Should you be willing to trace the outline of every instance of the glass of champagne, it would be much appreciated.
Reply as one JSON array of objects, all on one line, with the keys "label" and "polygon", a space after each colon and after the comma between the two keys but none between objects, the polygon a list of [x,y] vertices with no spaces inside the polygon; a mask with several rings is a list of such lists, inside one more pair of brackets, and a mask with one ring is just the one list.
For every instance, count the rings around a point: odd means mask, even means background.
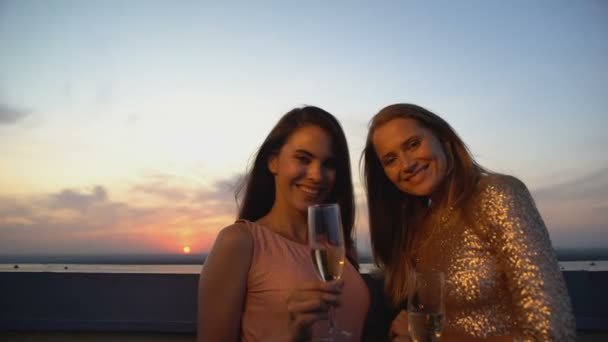
[{"label": "glass of champagne", "polygon": [[[317,273],[322,281],[329,282],[340,279],[345,261],[345,252],[343,232],[339,204],[331,203],[333,204],[321,204],[313,205],[308,207],[308,243],[309,243],[312,262]],[[330,306],[328,321],[328,328],[329,340],[333,340],[334,336],[340,336],[341,339],[349,337],[351,334],[345,331],[338,331],[334,321],[334,309]]]},{"label": "glass of champagne", "polygon": [[442,333],[445,313],[444,300],[444,276],[442,272],[432,271],[428,272],[412,272],[412,276],[408,293],[408,304],[407,304],[409,332],[411,337],[414,342],[434,342],[440,340]]}]

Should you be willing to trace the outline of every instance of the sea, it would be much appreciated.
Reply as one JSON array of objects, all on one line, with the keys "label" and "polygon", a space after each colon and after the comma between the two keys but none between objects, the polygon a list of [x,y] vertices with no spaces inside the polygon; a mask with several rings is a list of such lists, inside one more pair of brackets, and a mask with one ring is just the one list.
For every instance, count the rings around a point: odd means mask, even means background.
[{"label": "sea", "polygon": [[[5,263],[0,265],[0,272],[43,272],[72,273],[136,273],[159,274],[198,274],[201,272],[203,265],[189,264],[83,264],[61,263]],[[608,260],[595,260],[591,261],[560,261],[559,264],[562,271],[608,271]],[[375,265],[370,263],[364,263],[359,266],[362,273],[370,273],[377,269]]]}]

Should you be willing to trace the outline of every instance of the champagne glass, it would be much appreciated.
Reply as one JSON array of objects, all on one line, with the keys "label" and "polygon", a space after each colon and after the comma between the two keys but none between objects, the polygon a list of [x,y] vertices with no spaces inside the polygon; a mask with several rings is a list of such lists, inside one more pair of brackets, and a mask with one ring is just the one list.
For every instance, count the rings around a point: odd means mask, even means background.
[{"label": "champagne glass", "polygon": [[[308,207],[308,243],[309,243],[312,262],[317,273],[322,281],[329,282],[340,279],[345,261],[345,252],[343,232],[339,204],[331,203],[333,204],[321,204],[313,205]],[[334,320],[334,309],[330,306],[328,320],[328,333],[331,341],[336,336],[343,338],[351,336],[349,332],[337,330]]]},{"label": "champagne glass", "polygon": [[414,342],[435,342],[440,340],[442,333],[445,313],[444,300],[444,276],[442,272],[431,271],[429,272],[412,272],[411,285],[408,292],[408,304],[407,304],[409,332],[411,337]]}]

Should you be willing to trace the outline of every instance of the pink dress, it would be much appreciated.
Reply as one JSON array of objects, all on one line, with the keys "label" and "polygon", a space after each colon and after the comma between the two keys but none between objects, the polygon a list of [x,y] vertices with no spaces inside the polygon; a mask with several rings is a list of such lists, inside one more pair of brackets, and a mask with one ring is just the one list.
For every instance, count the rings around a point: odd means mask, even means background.
[{"label": "pink dress", "polygon": [[[250,230],[253,240],[253,254],[247,282],[247,290],[241,324],[241,341],[258,341],[264,337],[274,334],[280,329],[287,326],[289,317],[286,301],[290,291],[304,281],[320,280],[313,267],[308,246],[290,240],[256,223],[244,220],[239,220]],[[341,297],[341,307],[336,308],[335,313],[336,325],[341,329],[353,333],[353,338],[349,341],[360,341],[362,331],[370,300],[368,290],[363,280],[351,263],[347,262],[344,267],[342,277],[345,283]],[[323,336],[327,329],[327,321],[319,321],[313,327],[314,336]]]}]

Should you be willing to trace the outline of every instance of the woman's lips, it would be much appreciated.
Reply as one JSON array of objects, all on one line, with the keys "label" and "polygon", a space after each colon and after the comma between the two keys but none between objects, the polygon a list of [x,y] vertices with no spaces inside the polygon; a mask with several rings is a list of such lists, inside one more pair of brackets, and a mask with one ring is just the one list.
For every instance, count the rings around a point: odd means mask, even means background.
[{"label": "woman's lips", "polygon": [[305,185],[300,184],[296,186],[299,188],[297,189],[299,189],[307,195],[307,197],[314,198],[316,198],[321,192],[321,188],[319,187],[313,187]]},{"label": "woman's lips", "polygon": [[424,175],[425,171],[428,169],[429,165],[430,164],[426,164],[426,165],[421,167],[414,172],[413,174],[406,178],[405,177],[405,181],[409,181],[413,179],[415,177]]}]

